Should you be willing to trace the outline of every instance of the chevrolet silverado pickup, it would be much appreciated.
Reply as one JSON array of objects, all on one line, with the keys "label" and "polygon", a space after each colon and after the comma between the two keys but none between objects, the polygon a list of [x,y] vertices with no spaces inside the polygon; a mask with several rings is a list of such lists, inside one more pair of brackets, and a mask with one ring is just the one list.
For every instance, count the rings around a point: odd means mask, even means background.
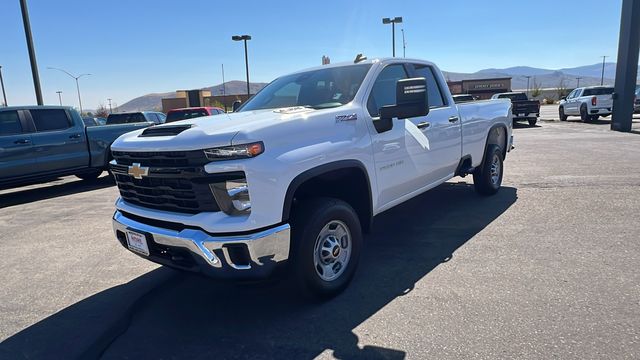
[{"label": "chevrolet silverado pickup", "polygon": [[368,60],[358,57],[353,63],[333,64],[298,72],[277,78],[245,103],[234,113],[185,120],[128,133],[117,139],[112,146],[113,161],[111,165],[120,193],[112,221],[116,238],[124,247],[145,259],[179,269],[203,273],[212,277],[257,278],[270,276],[276,268],[282,269],[308,294],[320,297],[331,297],[346,288],[356,269],[363,244],[363,233],[370,231],[373,217],[455,177],[472,174],[476,191],[489,196],[500,190],[503,174],[503,161],[513,143],[511,104],[508,100],[488,100],[455,105],[441,71],[431,62],[396,58]]},{"label": "chevrolet silverado pickup", "polygon": [[528,121],[529,125],[532,126],[536,125],[540,112],[540,102],[537,100],[529,100],[527,96],[524,92],[510,92],[506,93],[493,94],[492,99],[509,99],[512,104],[513,121],[523,120]]},{"label": "chevrolet silverado pickup", "polygon": [[583,122],[596,121],[601,116],[609,116],[612,112],[614,87],[592,86],[590,87],[583,87],[574,89],[566,98],[561,99],[559,107],[559,117],[561,121],[566,121],[570,115],[579,116]]},{"label": "chevrolet silverado pickup", "polygon": [[77,111],[70,107],[54,106],[28,106],[24,107],[10,107],[0,108],[0,185],[11,185],[29,181],[49,179],[57,176],[74,175],[86,180],[95,179],[108,167],[110,144],[121,134],[151,125],[147,123],[106,126],[95,126],[87,127]]}]

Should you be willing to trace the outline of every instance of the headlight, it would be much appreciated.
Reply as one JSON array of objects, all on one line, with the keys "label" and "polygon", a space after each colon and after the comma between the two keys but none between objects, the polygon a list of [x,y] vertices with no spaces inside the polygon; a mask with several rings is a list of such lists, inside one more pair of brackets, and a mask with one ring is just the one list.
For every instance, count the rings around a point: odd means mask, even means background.
[{"label": "headlight", "polygon": [[209,185],[220,208],[224,212],[229,215],[238,215],[249,214],[251,211],[251,203],[246,178],[240,178],[242,179],[228,180],[223,182],[211,184]]},{"label": "headlight", "polygon": [[256,142],[245,144],[219,147],[203,150],[208,159],[213,161],[237,159],[250,158],[257,156],[264,152],[264,146],[263,142]]}]

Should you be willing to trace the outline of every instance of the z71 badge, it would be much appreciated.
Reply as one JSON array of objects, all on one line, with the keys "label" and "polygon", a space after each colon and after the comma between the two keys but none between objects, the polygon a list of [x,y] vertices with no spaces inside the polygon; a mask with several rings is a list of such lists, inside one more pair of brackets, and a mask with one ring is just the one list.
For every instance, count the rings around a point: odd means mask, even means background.
[{"label": "z71 badge", "polygon": [[335,118],[336,122],[351,121],[357,120],[357,114],[355,113],[351,114],[343,115],[336,115]]}]

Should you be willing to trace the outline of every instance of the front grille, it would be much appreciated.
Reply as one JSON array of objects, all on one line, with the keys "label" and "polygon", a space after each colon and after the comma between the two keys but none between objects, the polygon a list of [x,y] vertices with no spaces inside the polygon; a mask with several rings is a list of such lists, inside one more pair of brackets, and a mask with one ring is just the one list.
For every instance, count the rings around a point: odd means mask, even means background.
[{"label": "front grille", "polygon": [[[153,209],[193,214],[203,212],[216,212],[220,210],[209,185],[215,183],[242,178],[246,175],[242,172],[236,172],[216,174],[209,174],[204,171],[203,165],[209,162],[201,151],[169,152],[127,152],[113,151],[113,156],[117,163],[111,166],[122,199],[131,204]],[[139,180],[128,174],[129,166],[134,163],[139,163],[141,167],[148,167],[148,174]]]},{"label": "front grille", "polygon": [[163,167],[201,166],[211,162],[206,157],[202,150],[196,150],[194,151],[179,151],[157,152],[134,152],[112,151],[112,155],[118,164],[123,165],[131,165],[134,163],[139,163],[145,166]]}]

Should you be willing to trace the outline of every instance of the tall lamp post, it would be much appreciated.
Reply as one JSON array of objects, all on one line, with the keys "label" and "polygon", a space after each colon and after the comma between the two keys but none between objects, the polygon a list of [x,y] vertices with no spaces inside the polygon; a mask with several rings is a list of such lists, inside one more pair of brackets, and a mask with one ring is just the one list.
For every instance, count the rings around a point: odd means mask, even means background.
[{"label": "tall lamp post", "polygon": [[402,23],[402,17],[396,17],[392,19],[390,18],[383,18],[382,20],[383,24],[392,24],[392,53],[394,58],[395,56],[395,24],[398,23]]},{"label": "tall lamp post", "polygon": [[75,76],[65,70],[59,68],[49,67],[47,69],[57,70],[63,72],[72,78],[75,79],[79,103],[80,112],[81,116],[83,111],[82,107],[80,91],[79,86],[79,81],[78,81],[81,77],[90,75],[92,74],[87,73],[81,74],[77,76]]},{"label": "tall lamp post", "polygon": [[109,106],[109,112],[111,115],[112,111],[112,99],[110,98],[106,99],[108,100]]},{"label": "tall lamp post", "polygon": [[35,51],[33,43],[33,39],[31,30],[29,17],[27,4],[25,0],[20,0],[21,9],[23,22],[30,61],[34,86],[36,95],[37,105],[44,105],[43,101],[38,70]]},{"label": "tall lamp post", "polygon": [[63,105],[62,102],[61,96],[62,90],[61,92],[60,90],[55,92],[58,94],[59,100],[59,105],[61,106]]},{"label": "tall lamp post", "polygon": [[603,84],[604,79],[605,65],[605,59],[609,56],[602,56],[603,60],[602,66],[601,81],[601,87]]},{"label": "tall lamp post", "polygon": [[2,66],[0,66],[0,85],[2,90],[4,102],[5,107],[6,106],[8,106],[6,96],[2,74]]},{"label": "tall lamp post", "polygon": [[582,77],[576,77],[577,83],[576,88],[579,88],[580,83],[580,79],[581,81]]},{"label": "tall lamp post", "polygon": [[527,79],[527,88],[526,92],[527,94],[527,98],[529,95],[529,88],[530,80],[531,76],[525,76]]},{"label": "tall lamp post", "polygon": [[406,45],[404,29],[401,29],[402,34],[403,50],[403,58],[406,58]]},{"label": "tall lamp post", "polygon": [[245,58],[246,76],[247,96],[250,97],[250,91],[249,72],[248,58],[247,41],[252,39],[250,35],[235,35],[231,37],[233,41],[244,41]]}]

